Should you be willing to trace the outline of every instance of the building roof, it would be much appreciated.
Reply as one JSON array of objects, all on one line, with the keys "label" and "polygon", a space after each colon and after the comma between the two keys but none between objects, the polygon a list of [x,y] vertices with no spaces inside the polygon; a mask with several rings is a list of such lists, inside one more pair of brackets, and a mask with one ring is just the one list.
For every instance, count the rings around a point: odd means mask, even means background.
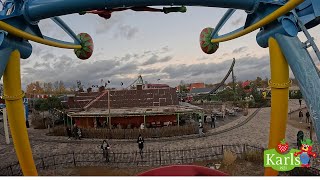
[{"label": "building roof", "polygon": [[213,88],[194,88],[196,89],[191,89],[190,92],[192,94],[203,94],[210,93],[211,92]]},{"label": "building roof", "polygon": [[190,86],[190,90],[196,88],[205,88],[205,84],[203,83],[191,83]]},{"label": "building roof", "polygon": [[[78,94],[74,97],[69,97],[68,101],[63,103],[70,109],[74,109],[75,108],[79,109],[102,108],[106,108],[109,106],[108,101],[112,109],[123,108],[146,107],[155,106],[159,106],[178,105],[178,98],[176,92],[174,88],[149,88],[151,89],[133,90],[115,90],[105,91],[98,93],[84,93]],[[107,95],[110,91],[110,97]]]},{"label": "building roof", "polygon": [[[140,116],[145,114],[148,115],[165,115],[169,114],[186,113],[190,113],[203,110],[203,108],[202,108],[185,103],[185,104],[166,106],[151,107],[137,108],[139,107],[133,108],[132,108],[110,109],[110,116],[113,117],[134,116]],[[91,108],[90,110],[86,111],[73,112],[69,112],[68,115],[72,117],[94,117],[98,116],[103,117],[108,117],[109,115],[109,111],[108,109],[96,108]]]},{"label": "building roof", "polygon": [[169,88],[170,86],[166,84],[146,84],[146,87],[149,88]]}]

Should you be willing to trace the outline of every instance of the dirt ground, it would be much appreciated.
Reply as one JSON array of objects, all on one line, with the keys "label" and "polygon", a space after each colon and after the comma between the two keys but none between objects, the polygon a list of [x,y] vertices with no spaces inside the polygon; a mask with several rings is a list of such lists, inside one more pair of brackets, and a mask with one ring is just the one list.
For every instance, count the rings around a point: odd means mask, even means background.
[{"label": "dirt ground", "polygon": [[[152,169],[157,167],[139,167],[121,168],[99,167],[75,167],[77,168],[62,169],[50,170],[40,171],[38,175],[45,176],[134,176],[138,174]],[[263,176],[264,169],[262,164],[255,163],[243,160],[237,160],[235,163],[227,167],[222,165],[219,170],[228,174],[232,176]],[[218,161],[206,161],[202,162],[198,162],[192,164],[194,165],[205,166],[209,164],[221,163]]]}]

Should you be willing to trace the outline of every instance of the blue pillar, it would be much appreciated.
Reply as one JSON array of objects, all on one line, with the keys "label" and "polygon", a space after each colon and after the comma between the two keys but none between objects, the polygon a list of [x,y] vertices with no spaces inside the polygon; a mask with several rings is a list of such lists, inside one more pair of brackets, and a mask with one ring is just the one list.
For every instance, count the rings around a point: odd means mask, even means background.
[{"label": "blue pillar", "polygon": [[304,47],[304,44],[300,41],[298,37],[290,37],[278,34],[275,37],[279,44],[295,77],[298,81],[300,89],[309,110],[310,110],[310,114],[312,118],[318,140],[320,140],[320,83],[320,79],[319,72],[312,59],[307,51]]}]

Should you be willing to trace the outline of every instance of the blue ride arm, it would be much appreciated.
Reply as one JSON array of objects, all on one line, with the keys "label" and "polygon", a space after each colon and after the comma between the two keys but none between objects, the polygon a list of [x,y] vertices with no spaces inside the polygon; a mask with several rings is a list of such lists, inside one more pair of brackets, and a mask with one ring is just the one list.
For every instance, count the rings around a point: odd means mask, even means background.
[{"label": "blue ride arm", "polygon": [[278,34],[274,36],[279,44],[293,73],[295,77],[298,81],[301,92],[305,100],[311,115],[315,129],[316,134],[318,141],[320,138],[320,82],[320,77],[317,68],[314,63],[312,59],[302,43],[301,42],[298,37],[290,37]]},{"label": "blue ride arm", "polygon": [[9,60],[9,58],[12,52],[12,48],[0,48],[0,58],[1,56],[0,63],[0,80],[1,80],[7,65]]},{"label": "blue ride arm", "polygon": [[144,6],[167,6],[176,5],[195,6],[216,7],[225,8],[240,9],[248,11],[252,11],[260,0],[30,0],[26,1],[24,13],[30,20],[35,21],[52,17],[82,12],[82,11],[97,10],[117,8],[125,7]]}]

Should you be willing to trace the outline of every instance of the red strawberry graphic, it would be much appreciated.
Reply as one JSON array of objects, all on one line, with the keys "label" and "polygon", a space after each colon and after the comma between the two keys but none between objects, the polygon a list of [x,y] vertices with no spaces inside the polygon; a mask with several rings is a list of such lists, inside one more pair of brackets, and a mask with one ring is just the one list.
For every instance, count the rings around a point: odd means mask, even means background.
[{"label": "red strawberry graphic", "polygon": [[286,152],[289,148],[289,146],[287,142],[286,142],[284,138],[279,145],[278,143],[278,148],[281,153],[282,153]]}]

